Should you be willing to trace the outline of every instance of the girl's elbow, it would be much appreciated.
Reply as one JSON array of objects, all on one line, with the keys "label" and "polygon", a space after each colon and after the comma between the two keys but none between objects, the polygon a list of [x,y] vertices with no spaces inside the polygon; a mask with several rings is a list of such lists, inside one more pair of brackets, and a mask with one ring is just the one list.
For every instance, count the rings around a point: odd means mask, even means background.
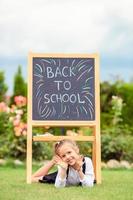
[{"label": "girl's elbow", "polygon": [[95,184],[91,183],[87,186],[89,187],[93,187],[94,185]]},{"label": "girl's elbow", "polygon": [[82,184],[83,187],[90,187],[90,188],[94,186],[94,183],[93,182],[89,182],[89,183]]},{"label": "girl's elbow", "polygon": [[58,188],[64,188],[66,186],[62,185],[55,184],[55,187]]}]

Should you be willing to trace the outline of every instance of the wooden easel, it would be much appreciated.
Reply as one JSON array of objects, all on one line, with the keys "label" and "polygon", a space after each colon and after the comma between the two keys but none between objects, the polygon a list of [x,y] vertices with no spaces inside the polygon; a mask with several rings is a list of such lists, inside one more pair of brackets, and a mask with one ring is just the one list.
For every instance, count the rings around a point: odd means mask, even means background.
[{"label": "wooden easel", "polygon": [[[100,88],[99,81],[99,58],[97,54],[87,55],[89,54],[49,54],[51,55],[45,54],[35,54],[31,53],[29,54],[28,67],[28,118],[28,122],[27,143],[27,183],[31,183],[32,169],[32,142],[36,141],[41,142],[55,141],[59,141],[66,138],[72,139],[76,141],[87,141],[92,142],[92,157],[97,184],[101,184],[101,150],[100,129],[100,93],[99,86]],[[67,58],[94,58],[95,64],[94,74],[95,74],[94,88],[95,92],[95,120],[89,121],[70,121],[72,120],[67,121],[59,120],[61,121],[55,120],[33,120],[32,117],[32,113],[33,109],[32,105],[33,101],[32,96],[33,98],[33,75],[32,77],[33,71],[33,60],[34,56],[36,58]],[[44,136],[33,136],[32,133],[32,128],[35,127],[40,127],[38,126],[43,127],[45,126],[56,127],[87,127],[92,129],[93,133],[91,136]]]}]

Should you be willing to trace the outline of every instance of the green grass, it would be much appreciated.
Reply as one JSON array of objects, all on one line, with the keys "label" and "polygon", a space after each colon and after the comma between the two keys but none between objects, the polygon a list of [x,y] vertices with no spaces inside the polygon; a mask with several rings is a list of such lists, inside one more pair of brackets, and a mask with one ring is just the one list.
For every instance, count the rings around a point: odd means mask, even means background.
[{"label": "green grass", "polygon": [[26,184],[25,180],[26,172],[26,171],[24,167],[19,167],[15,168],[11,167],[0,167],[0,200],[133,200],[133,170],[103,170],[102,173],[102,184],[100,185],[96,185],[92,188],[83,188],[79,186],[75,187],[70,187],[59,189],[55,188],[54,185],[41,184],[37,183],[31,184]]}]

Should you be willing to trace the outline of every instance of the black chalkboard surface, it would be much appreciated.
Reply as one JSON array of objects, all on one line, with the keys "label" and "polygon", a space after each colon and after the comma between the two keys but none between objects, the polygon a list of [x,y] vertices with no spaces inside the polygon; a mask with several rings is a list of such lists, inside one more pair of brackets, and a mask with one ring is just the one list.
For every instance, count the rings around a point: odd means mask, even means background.
[{"label": "black chalkboard surface", "polygon": [[95,58],[68,58],[63,57],[59,58],[53,57],[33,57],[32,68],[33,66],[32,79],[32,111],[32,119],[35,120],[47,121],[48,120],[65,120],[70,121],[68,120],[81,121],[91,121],[95,120]]}]

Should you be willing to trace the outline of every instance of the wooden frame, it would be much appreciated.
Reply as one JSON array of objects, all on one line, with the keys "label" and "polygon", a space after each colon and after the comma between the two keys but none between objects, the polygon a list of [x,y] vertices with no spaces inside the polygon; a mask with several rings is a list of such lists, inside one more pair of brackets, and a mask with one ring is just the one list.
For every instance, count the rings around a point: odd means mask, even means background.
[{"label": "wooden frame", "polygon": [[[101,183],[101,151],[100,130],[100,93],[99,86],[100,88],[99,79],[99,56],[96,54],[41,54],[31,53],[29,54],[28,63],[28,122],[27,143],[27,183],[31,183],[32,169],[32,142],[36,141],[40,142],[49,141],[59,141],[65,138],[73,139],[77,141],[87,141],[92,142],[92,157],[94,168],[97,184]],[[43,57],[54,58],[52,57],[61,58],[94,58],[95,62],[95,81],[94,85],[95,89],[95,120],[91,121],[76,121],[50,120],[46,121],[32,120],[32,100],[33,92],[32,94],[33,88],[32,72],[33,60],[34,57],[40,58]],[[93,136],[39,136],[32,136],[32,129],[33,127],[37,127],[39,126],[61,127],[77,127],[87,127],[92,128],[93,132]]]}]

